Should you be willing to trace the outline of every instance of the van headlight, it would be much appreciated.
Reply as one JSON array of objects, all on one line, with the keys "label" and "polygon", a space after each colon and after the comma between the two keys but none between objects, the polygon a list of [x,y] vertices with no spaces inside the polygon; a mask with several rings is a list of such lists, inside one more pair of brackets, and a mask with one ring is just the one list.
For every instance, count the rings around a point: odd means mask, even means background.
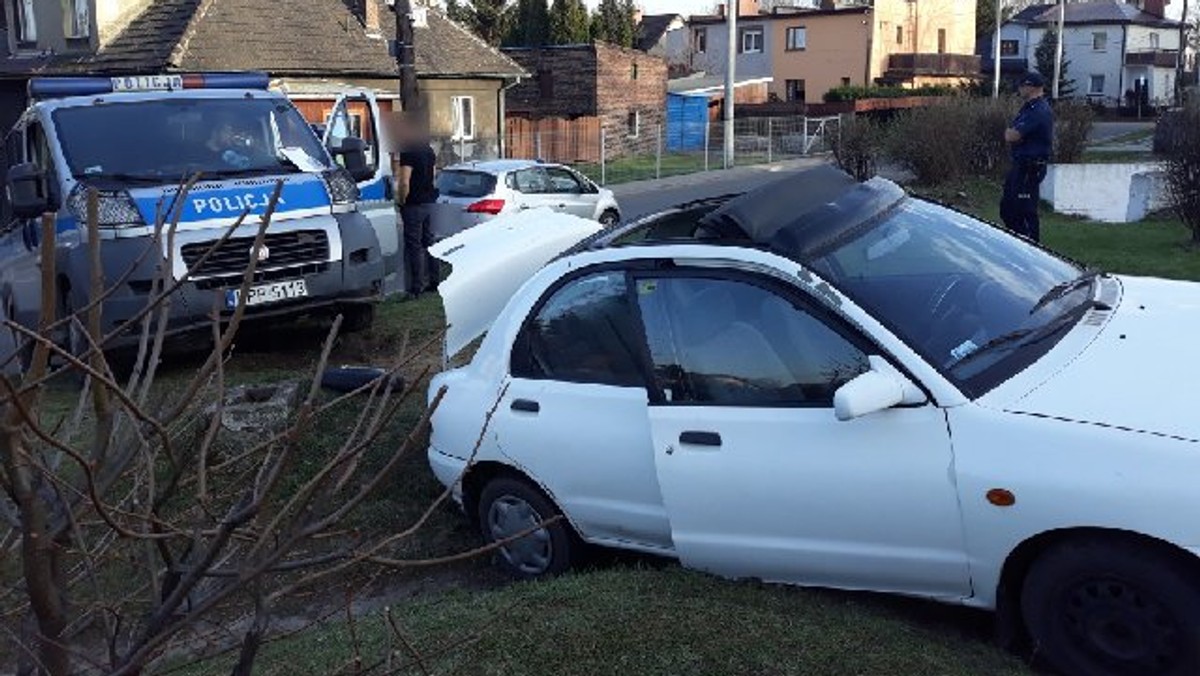
[{"label": "van headlight", "polygon": [[[98,200],[98,226],[102,228],[116,229],[147,226],[148,225],[127,190],[97,190]],[[86,227],[88,220],[88,211],[87,207],[89,187],[78,182],[67,198],[67,209],[82,227]]]},{"label": "van headlight", "polygon": [[323,172],[323,178],[327,186],[332,205],[337,212],[353,211],[359,198],[359,188],[350,173],[343,168],[339,167]]}]

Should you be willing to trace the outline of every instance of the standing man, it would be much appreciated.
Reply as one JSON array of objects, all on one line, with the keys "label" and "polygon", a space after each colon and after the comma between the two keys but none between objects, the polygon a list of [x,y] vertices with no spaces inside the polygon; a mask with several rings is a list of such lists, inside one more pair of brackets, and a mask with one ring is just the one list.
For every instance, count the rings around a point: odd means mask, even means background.
[{"label": "standing man", "polygon": [[407,116],[400,142],[400,170],[397,180],[396,198],[402,221],[407,294],[414,299],[427,291],[436,290],[439,279],[437,262],[428,253],[428,248],[433,242],[431,223],[434,206],[439,194],[434,183],[436,156],[430,142],[427,120],[423,110],[416,110]]},{"label": "standing man", "polygon": [[1012,165],[1006,178],[1000,208],[1001,218],[1008,229],[1036,242],[1040,242],[1040,224],[1038,210],[1040,199],[1040,186],[1046,175],[1048,165],[1053,149],[1054,119],[1050,105],[1044,94],[1045,80],[1038,72],[1030,72],[1023,77],[1019,84],[1019,94],[1025,102],[1010,128],[1005,131],[1005,140],[1011,147]]}]

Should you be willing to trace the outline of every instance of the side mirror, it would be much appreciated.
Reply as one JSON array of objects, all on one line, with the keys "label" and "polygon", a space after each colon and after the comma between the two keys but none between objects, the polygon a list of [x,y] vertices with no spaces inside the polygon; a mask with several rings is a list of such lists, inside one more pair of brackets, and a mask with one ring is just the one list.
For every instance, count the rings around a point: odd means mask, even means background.
[{"label": "side mirror", "polygon": [[44,174],[35,164],[26,163],[10,167],[7,176],[7,189],[14,216],[21,219],[38,217],[52,208],[49,187]]},{"label": "side mirror", "polygon": [[367,143],[361,139],[353,137],[348,137],[341,140],[338,146],[329,148],[331,152],[344,168],[349,172],[357,183],[372,178],[375,173],[367,161]]},{"label": "side mirror", "polygon": [[871,369],[850,381],[836,391],[834,397],[834,407],[836,416],[839,421],[848,421],[895,407],[904,404],[921,404],[927,401],[925,395],[906,378],[881,357],[873,356],[869,358]]}]

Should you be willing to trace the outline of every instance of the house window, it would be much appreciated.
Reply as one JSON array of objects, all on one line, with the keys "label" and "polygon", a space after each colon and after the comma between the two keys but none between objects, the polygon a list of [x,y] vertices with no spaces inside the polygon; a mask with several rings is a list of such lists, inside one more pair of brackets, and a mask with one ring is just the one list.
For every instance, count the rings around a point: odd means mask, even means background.
[{"label": "house window", "polygon": [[942,54],[946,53],[947,47],[947,35],[945,29],[938,29],[937,33],[938,49],[938,53]]},{"label": "house window", "polygon": [[1019,55],[1019,42],[1016,40],[1002,40],[1000,44],[1001,52],[1001,57],[1014,57]]},{"label": "house window", "polygon": [[742,29],[740,39],[740,52],[746,54],[753,54],[762,53],[764,49],[764,33],[761,27]]},{"label": "house window", "polygon": [[82,39],[87,38],[90,32],[89,9],[89,0],[62,0],[64,15],[64,36],[69,39]]},{"label": "house window", "polygon": [[452,97],[453,135],[453,140],[472,140],[475,136],[475,130],[474,101],[473,97]]},{"label": "house window", "polygon": [[849,77],[845,77],[841,78],[841,86],[845,87],[849,87],[851,84],[851,78]]},{"label": "house window", "polygon": [[1089,94],[1096,95],[1104,94],[1105,84],[1105,75],[1091,75],[1089,83]]},{"label": "house window", "polygon": [[802,102],[806,101],[806,83],[804,79],[788,79],[786,82],[786,97],[788,101]]},{"label": "house window", "polygon": [[806,27],[789,27],[786,33],[786,49],[789,51],[802,51],[806,49],[807,38],[806,31]]},{"label": "house window", "polygon": [[636,138],[640,136],[640,111],[629,111],[627,118],[627,134],[628,138]]},{"label": "house window", "polygon": [[1160,38],[1158,33],[1150,33],[1149,40],[1150,48],[1156,50],[1160,48]]},{"label": "house window", "polygon": [[1092,45],[1093,51],[1101,52],[1106,51],[1107,43],[1107,32],[1094,32],[1092,35]]},{"label": "house window", "polygon": [[14,9],[16,40],[19,45],[27,45],[37,43],[37,31],[34,12],[34,0],[15,0]]},{"label": "house window", "polygon": [[636,81],[639,77],[639,68],[638,63],[634,62],[631,69],[631,79]]},{"label": "house window", "polygon": [[554,85],[553,72],[547,69],[539,71],[537,78],[539,87],[539,96],[544,100],[552,99],[554,95]]},{"label": "house window", "polygon": [[904,45],[904,30],[902,26],[896,26],[896,45]]},{"label": "house window", "polygon": [[707,28],[696,28],[693,32],[693,51],[698,54],[702,54],[706,52],[707,46]]}]

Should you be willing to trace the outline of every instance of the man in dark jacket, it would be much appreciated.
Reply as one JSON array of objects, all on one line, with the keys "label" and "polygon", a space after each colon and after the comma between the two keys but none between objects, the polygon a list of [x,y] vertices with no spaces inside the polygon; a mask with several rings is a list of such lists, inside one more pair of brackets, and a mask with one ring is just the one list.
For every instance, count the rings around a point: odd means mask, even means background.
[{"label": "man in dark jacket", "polygon": [[1011,145],[1012,166],[1005,181],[1004,192],[1000,207],[1001,218],[1007,228],[1034,241],[1040,241],[1040,223],[1038,213],[1040,198],[1040,186],[1047,173],[1047,166],[1053,151],[1054,120],[1052,110],[1044,94],[1045,80],[1039,73],[1030,72],[1019,82],[1019,92],[1025,102],[1012,125],[1005,133],[1005,141]]},{"label": "man in dark jacket", "polygon": [[438,196],[435,180],[436,155],[430,143],[427,122],[423,112],[418,110],[406,116],[399,160],[400,172],[397,178],[396,198],[402,220],[407,292],[412,298],[436,289],[439,278],[437,261],[428,254],[428,248],[433,242],[431,223],[434,206]]}]

